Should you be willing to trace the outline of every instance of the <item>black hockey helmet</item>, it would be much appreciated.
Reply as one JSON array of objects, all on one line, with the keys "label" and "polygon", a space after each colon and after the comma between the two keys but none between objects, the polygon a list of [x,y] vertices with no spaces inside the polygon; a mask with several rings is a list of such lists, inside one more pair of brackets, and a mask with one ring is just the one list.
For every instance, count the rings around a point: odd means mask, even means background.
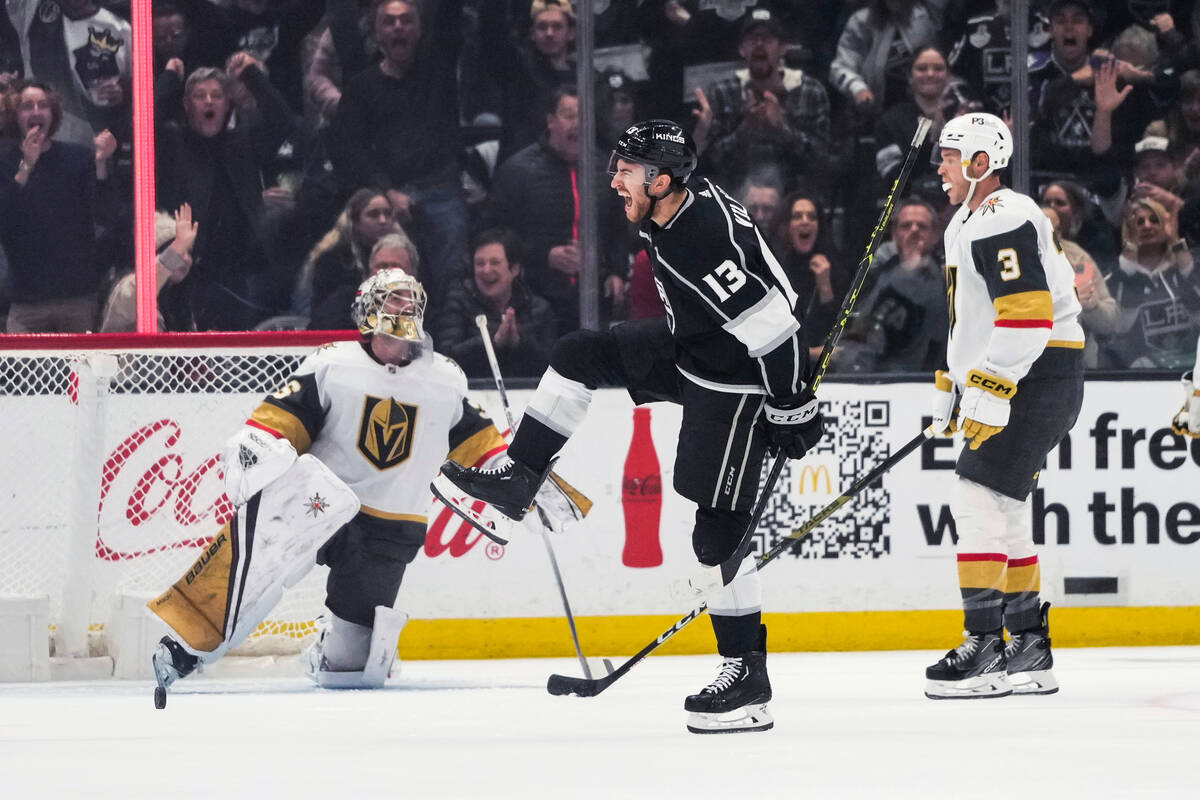
[{"label": "black hockey helmet", "polygon": [[685,184],[697,165],[697,148],[691,136],[677,123],[664,119],[653,119],[636,123],[623,132],[619,138],[610,158],[608,169],[609,174],[615,174],[617,159],[640,163],[646,168],[646,185],[663,173],[670,175],[673,183],[681,186]]}]

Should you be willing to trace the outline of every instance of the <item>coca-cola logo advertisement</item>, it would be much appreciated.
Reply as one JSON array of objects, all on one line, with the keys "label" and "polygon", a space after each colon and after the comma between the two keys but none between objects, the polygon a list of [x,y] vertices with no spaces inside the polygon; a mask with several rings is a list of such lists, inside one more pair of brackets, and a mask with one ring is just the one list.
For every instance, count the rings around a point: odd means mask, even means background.
[{"label": "coca-cola logo advertisement", "polygon": [[650,498],[662,495],[662,479],[660,474],[652,473],[647,475],[633,476],[628,475],[623,476],[622,487],[623,495]]},{"label": "coca-cola logo advertisement", "polygon": [[[104,561],[119,561],[141,558],[166,551],[198,548],[207,545],[233,513],[233,507],[225,494],[219,454],[207,454],[197,460],[186,446],[183,425],[174,419],[163,418],[133,429],[104,457],[101,474],[95,556]],[[491,560],[503,558],[505,548],[482,535],[447,509],[442,508],[429,526],[423,553],[428,557],[462,558],[485,539],[484,555]]]}]

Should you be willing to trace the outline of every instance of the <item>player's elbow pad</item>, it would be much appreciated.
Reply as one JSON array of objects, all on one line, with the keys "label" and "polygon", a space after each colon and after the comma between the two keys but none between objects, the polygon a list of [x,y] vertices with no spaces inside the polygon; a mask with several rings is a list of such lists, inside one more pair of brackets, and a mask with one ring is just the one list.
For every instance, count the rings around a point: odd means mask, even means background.
[{"label": "player's elbow pad", "polygon": [[299,455],[290,441],[249,425],[245,425],[227,441],[222,452],[225,490],[231,502],[236,506],[241,506],[251,497],[288,470]]}]

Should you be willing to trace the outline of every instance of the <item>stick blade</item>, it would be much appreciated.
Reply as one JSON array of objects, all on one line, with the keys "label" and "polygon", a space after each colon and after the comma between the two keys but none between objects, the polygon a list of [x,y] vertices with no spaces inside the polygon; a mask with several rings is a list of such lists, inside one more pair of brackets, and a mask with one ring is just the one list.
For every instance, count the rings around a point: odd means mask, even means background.
[{"label": "stick blade", "polygon": [[607,683],[605,679],[592,680],[556,674],[552,674],[547,680],[547,690],[551,695],[558,696],[572,695],[582,697],[592,697],[596,695],[606,687]]}]

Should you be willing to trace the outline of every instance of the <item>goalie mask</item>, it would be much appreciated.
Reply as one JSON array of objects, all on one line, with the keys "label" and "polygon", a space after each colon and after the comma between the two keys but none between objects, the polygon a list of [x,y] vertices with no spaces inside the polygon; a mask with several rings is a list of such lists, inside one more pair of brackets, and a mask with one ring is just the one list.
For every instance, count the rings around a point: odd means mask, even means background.
[{"label": "goalie mask", "polygon": [[357,292],[352,309],[352,318],[360,333],[366,336],[381,334],[406,341],[421,343],[424,338],[423,320],[428,297],[418,280],[401,269],[393,268],[379,271],[361,284]]}]

